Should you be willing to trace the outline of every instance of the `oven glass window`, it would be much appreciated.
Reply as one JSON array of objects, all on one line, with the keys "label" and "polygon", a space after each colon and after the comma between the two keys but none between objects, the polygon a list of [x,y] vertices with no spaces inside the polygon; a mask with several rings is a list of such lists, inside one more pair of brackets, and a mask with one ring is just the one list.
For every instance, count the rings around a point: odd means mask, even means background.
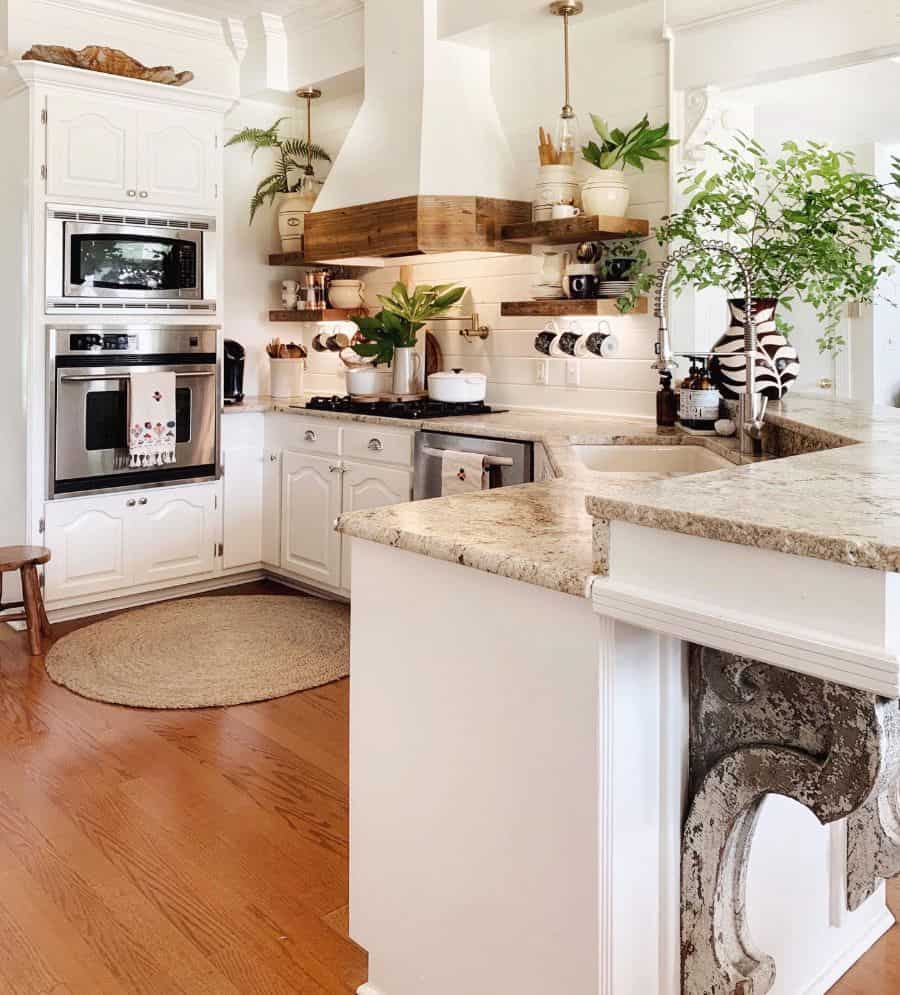
[{"label": "oven glass window", "polygon": [[156,236],[104,234],[71,234],[71,283],[76,286],[128,291],[170,291],[197,289],[197,242]]},{"label": "oven glass window", "polygon": [[[91,391],[86,394],[85,427],[86,451],[121,449],[126,448],[128,405],[127,391],[123,390],[107,390],[103,391]],[[179,386],[176,390],[176,443],[190,442],[191,418],[191,388]]]}]

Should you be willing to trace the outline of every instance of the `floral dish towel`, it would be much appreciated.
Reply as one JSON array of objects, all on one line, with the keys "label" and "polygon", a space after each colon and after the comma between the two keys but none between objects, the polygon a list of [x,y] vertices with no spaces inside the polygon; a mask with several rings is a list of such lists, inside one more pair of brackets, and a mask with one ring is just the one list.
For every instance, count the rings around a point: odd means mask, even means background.
[{"label": "floral dish towel", "polygon": [[129,467],[142,468],[174,463],[176,459],[176,411],[175,402],[176,376],[174,372],[140,372],[130,374],[129,395]]}]

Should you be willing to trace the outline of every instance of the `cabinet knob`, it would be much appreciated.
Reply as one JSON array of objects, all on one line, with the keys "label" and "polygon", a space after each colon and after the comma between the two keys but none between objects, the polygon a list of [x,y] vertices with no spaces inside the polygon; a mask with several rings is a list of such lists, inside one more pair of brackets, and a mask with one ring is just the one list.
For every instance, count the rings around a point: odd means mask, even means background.
[{"label": "cabinet knob", "polygon": [[137,504],[136,503],[135,499],[128,499],[126,502],[126,506],[129,507],[133,507]]},{"label": "cabinet knob", "polygon": [[304,437],[305,441],[310,442],[315,442],[317,438],[316,432],[312,430],[305,430]]},{"label": "cabinet knob", "polygon": [[126,192],[127,196],[132,197],[136,197],[137,193],[137,191],[133,189],[128,189]]},{"label": "cabinet knob", "polygon": [[817,385],[820,389],[827,390],[831,390],[834,385],[833,379],[825,377],[818,380]]},{"label": "cabinet knob", "polygon": [[271,453],[269,456],[269,461],[272,462],[278,462],[278,455],[275,453]]},{"label": "cabinet knob", "polygon": [[340,466],[336,465],[330,465],[329,470],[331,473],[340,472],[341,468]]},{"label": "cabinet knob", "polygon": [[140,198],[147,198],[148,196],[148,191],[144,190],[141,190],[139,194]]},{"label": "cabinet knob", "polygon": [[375,452],[381,452],[384,448],[383,444],[381,440],[377,438],[371,438],[368,443],[368,449]]},{"label": "cabinet knob", "polygon": [[148,501],[149,500],[145,497],[141,497],[138,501],[139,505],[143,506],[147,505]]}]

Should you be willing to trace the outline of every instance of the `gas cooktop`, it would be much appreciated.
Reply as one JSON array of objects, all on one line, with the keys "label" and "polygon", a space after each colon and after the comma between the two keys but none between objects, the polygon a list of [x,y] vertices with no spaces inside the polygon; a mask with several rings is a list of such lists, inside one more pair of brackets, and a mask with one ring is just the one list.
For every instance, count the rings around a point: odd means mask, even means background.
[{"label": "gas cooktop", "polygon": [[327,412],[375,415],[377,416],[411,420],[428,420],[437,418],[502,413],[507,409],[492,408],[483,402],[455,403],[437,401],[426,398],[406,401],[363,401],[347,396],[314,396],[304,406],[296,405],[291,406]]}]

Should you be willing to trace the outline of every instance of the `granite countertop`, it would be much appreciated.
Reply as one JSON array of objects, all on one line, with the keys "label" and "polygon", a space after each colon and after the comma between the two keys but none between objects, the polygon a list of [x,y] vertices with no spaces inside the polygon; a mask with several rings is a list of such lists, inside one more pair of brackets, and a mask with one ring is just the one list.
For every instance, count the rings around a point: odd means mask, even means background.
[{"label": "granite countertop", "polygon": [[[737,459],[734,441],[687,436],[680,432],[658,431],[654,421],[572,414],[517,410],[498,414],[441,419],[411,424],[427,429],[541,443],[557,479],[465,495],[450,496],[351,513],[340,518],[338,528],[345,534],[472,567],[578,597],[584,597],[590,577],[606,571],[603,535],[594,543],[595,523],[585,506],[597,477],[576,458],[571,446],[578,444],[701,444],[729,457]],[[618,475],[619,486],[626,488],[646,475]],[[371,420],[366,416],[343,416],[355,420]]]},{"label": "granite countertop", "polygon": [[[626,494],[598,479],[587,502],[588,511],[599,521],[620,520],[646,526],[885,571],[900,571],[900,409],[804,398],[789,398],[771,407],[766,421],[825,448],[749,466],[736,467],[696,476],[635,483]],[[598,542],[602,549],[602,530],[598,528]]]}]

